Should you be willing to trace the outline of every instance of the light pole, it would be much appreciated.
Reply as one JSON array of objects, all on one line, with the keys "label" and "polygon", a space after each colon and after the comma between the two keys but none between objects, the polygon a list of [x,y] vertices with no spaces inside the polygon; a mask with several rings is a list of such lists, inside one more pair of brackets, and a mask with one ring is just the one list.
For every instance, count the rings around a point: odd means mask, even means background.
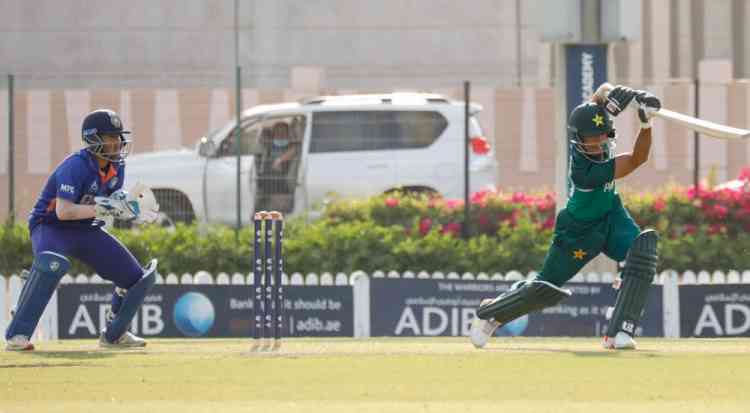
[{"label": "light pole", "polygon": [[241,197],[241,132],[240,128],[241,122],[241,69],[239,61],[239,0],[234,0],[234,44],[235,66],[235,80],[236,116],[235,139],[236,163],[236,224],[235,235],[238,240],[239,237],[239,231],[241,227],[241,214],[242,212]]}]

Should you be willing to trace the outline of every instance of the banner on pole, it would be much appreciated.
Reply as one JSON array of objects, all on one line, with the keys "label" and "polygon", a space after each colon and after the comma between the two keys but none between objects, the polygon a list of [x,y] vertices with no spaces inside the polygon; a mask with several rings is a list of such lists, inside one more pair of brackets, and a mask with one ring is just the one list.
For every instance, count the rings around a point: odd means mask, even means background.
[{"label": "banner on pole", "polygon": [[[145,337],[251,337],[252,303],[250,287],[225,285],[156,285],[147,296],[141,308],[133,321],[131,331]],[[351,286],[286,286],[284,302],[284,336],[298,337],[331,336],[353,337],[353,295]],[[105,325],[105,315],[111,304],[112,286],[104,284],[64,284],[58,290],[58,324],[59,338],[96,338]]]},{"label": "banner on pole", "polygon": [[680,332],[682,337],[750,337],[750,285],[744,284],[682,285],[679,290],[680,298]]},{"label": "banner on pole", "polygon": [[[510,289],[512,282],[498,282],[416,279],[385,279],[371,279],[371,335],[377,336],[468,336],[471,321],[475,315],[475,310],[481,299],[495,296]],[[605,316],[608,307],[614,305],[616,292],[609,284],[595,283],[572,283],[565,286],[573,291],[573,296],[556,305],[520,318],[503,326],[496,334],[504,336],[599,336],[604,334],[607,324]],[[651,290],[644,318],[636,334],[648,336],[663,336],[662,303],[662,287],[654,285]]]}]

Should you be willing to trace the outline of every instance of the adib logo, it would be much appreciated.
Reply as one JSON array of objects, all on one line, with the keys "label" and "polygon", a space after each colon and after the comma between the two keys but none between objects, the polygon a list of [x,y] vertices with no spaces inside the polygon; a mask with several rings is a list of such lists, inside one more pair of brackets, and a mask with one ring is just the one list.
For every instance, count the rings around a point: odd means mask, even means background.
[{"label": "adib logo", "polygon": [[215,319],[215,311],[212,302],[203,294],[196,292],[188,292],[180,297],[175,304],[173,318],[176,326],[180,332],[189,337],[197,337],[205,335],[213,326]]},{"label": "adib logo", "polygon": [[529,324],[529,318],[528,314],[523,316],[505,324],[497,331],[496,336],[519,336],[523,334],[527,328]]}]

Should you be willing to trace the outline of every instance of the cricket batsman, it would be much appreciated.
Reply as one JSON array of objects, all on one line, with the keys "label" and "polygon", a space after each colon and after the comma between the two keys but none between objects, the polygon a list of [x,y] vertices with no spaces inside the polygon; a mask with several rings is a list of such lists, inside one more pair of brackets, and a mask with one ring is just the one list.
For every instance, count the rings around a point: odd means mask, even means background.
[{"label": "cricket batsman", "polygon": [[[633,338],[644,309],[650,286],[655,275],[658,261],[657,252],[658,234],[653,230],[641,231],[624,207],[615,187],[615,180],[626,177],[647,161],[652,141],[652,115],[661,108],[660,100],[652,94],[617,85],[604,99],[599,93],[572,111],[568,120],[568,134],[571,147],[569,169],[570,193],[565,207],[557,215],[553,239],[539,276],[535,279],[519,283],[515,287],[493,299],[481,300],[470,333],[471,342],[478,348],[483,348],[499,326],[531,312],[555,305],[573,293],[561,287],[580,271],[585,264],[601,253],[624,264],[621,275],[622,281],[603,344],[606,349],[636,349],[636,343]],[[637,113],[641,127],[631,152],[613,156],[616,136],[611,117],[619,114],[634,100],[638,106]]]},{"label": "cricket batsman", "polygon": [[140,213],[137,201],[131,200],[122,188],[125,170],[124,162],[129,152],[130,143],[119,116],[114,111],[102,109],[89,113],[82,122],[82,137],[85,148],[67,157],[49,177],[30,215],[28,223],[34,257],[30,274],[20,293],[15,312],[5,334],[6,350],[13,351],[33,350],[34,346],[30,341],[39,320],[59,281],[70,267],[69,257],[74,257],[89,265],[103,278],[115,284],[110,311],[107,315],[106,326],[99,338],[99,347],[110,348],[144,347],[144,340],[127,331],[131,321],[154,283],[157,271],[157,260],[153,260],[144,268],[119,241],[102,228],[102,218],[110,216],[125,221],[136,220]]}]

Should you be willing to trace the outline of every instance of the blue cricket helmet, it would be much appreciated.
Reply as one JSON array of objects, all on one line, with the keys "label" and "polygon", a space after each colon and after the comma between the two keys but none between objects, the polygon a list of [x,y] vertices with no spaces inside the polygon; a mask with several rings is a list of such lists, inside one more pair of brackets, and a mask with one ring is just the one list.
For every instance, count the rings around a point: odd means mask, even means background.
[{"label": "blue cricket helmet", "polygon": [[[121,119],[117,113],[108,109],[99,109],[88,114],[84,119],[82,125],[82,138],[88,151],[98,157],[114,163],[122,163],[129,153],[129,145],[132,141],[123,135],[130,134],[130,131],[124,130]],[[110,135],[119,136],[120,140],[119,146],[115,151],[105,152],[105,143],[102,135]]]}]

